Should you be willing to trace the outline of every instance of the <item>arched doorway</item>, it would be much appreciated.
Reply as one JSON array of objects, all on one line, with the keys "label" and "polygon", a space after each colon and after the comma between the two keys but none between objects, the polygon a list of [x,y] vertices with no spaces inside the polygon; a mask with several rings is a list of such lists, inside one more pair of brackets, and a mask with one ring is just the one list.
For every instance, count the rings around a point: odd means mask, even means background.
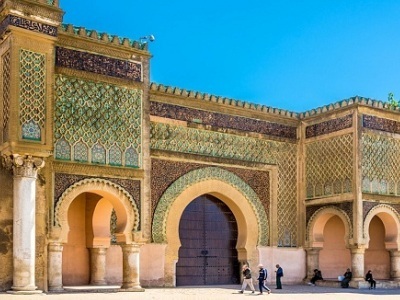
[{"label": "arched doorway", "polygon": [[328,219],[323,229],[323,247],[319,254],[319,266],[323,273],[323,278],[337,278],[337,276],[345,272],[346,268],[351,268],[351,255],[349,250],[346,246],[345,239],[345,227],[343,222],[336,214]]},{"label": "arched doorway", "polygon": [[120,247],[114,243],[115,239],[113,228],[116,224],[116,218],[112,220],[112,216],[115,211],[110,201],[103,197],[94,193],[87,192],[79,195],[70,205],[68,211],[68,222],[69,226],[68,239],[64,246],[62,259],[63,281],[63,285],[89,285],[121,284],[122,280],[122,252]]},{"label": "arched doorway", "polygon": [[237,242],[238,230],[236,220],[228,206],[217,198],[211,195],[202,195],[191,202],[185,209],[180,220],[179,227],[179,234],[181,245],[179,252],[179,258],[176,267],[176,285],[202,285],[225,284],[237,284],[240,279],[238,255],[236,247]]},{"label": "arched doorway", "polygon": [[[49,290],[62,290],[64,285],[87,285],[121,284],[121,288],[125,290],[142,290],[139,280],[139,244],[135,242],[132,232],[138,231],[139,221],[139,211],[133,198],[126,190],[119,185],[110,181],[99,178],[89,178],[77,182],[64,191],[55,207],[54,216],[54,224],[51,228],[50,238],[48,247],[49,253],[48,268]],[[118,246],[112,244],[113,239]]]},{"label": "arched doorway", "polygon": [[378,216],[374,216],[371,220],[369,227],[369,238],[370,238],[368,247],[365,252],[365,272],[368,270],[373,270],[374,278],[379,279],[390,279],[390,256],[388,251],[385,246],[385,240],[386,234],[384,225],[382,221]]}]

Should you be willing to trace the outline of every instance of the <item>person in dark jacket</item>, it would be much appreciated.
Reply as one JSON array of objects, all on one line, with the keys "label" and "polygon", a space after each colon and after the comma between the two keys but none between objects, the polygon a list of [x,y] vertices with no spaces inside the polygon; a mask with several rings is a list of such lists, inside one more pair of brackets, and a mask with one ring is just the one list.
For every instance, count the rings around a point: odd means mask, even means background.
[{"label": "person in dark jacket", "polygon": [[309,284],[314,285],[315,287],[315,282],[318,280],[323,280],[322,273],[320,270],[316,269],[314,269],[314,274],[312,278],[311,279]]},{"label": "person in dark jacket", "polygon": [[376,282],[373,278],[372,272],[373,271],[369,270],[366,275],[364,279],[370,283],[370,285],[369,289],[376,289]]},{"label": "person in dark jacket", "polygon": [[341,287],[344,288],[348,288],[349,286],[349,282],[351,281],[352,277],[352,273],[349,268],[348,268],[346,272],[344,274],[344,278],[341,282]]},{"label": "person in dark jacket", "polygon": [[268,294],[272,291],[266,286],[267,274],[267,270],[262,266],[264,265],[260,264],[258,265],[259,269],[259,278],[258,276],[260,295],[263,294],[263,289],[265,289],[268,293]]},{"label": "person in dark jacket", "polygon": [[244,293],[245,288],[246,290],[247,285],[249,285],[253,294],[255,291],[255,290],[252,279],[251,271],[249,267],[245,264],[242,269],[243,277],[243,282],[241,290],[240,289],[239,293]]},{"label": "person in dark jacket", "polygon": [[275,271],[276,273],[276,289],[282,289],[281,277],[283,277],[283,270],[278,263],[276,266],[277,270]]}]

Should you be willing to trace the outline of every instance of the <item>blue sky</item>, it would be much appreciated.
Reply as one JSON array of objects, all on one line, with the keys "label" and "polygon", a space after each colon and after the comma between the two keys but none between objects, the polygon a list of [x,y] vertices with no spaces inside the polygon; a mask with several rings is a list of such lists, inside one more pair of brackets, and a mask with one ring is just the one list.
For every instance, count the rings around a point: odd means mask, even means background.
[{"label": "blue sky", "polygon": [[136,40],[143,36],[153,34],[156,39],[149,48],[153,56],[151,60],[151,81],[162,84],[265,105],[300,112],[352,97],[356,95],[386,101],[389,92],[394,92],[396,99],[400,98],[400,0],[306,0],[300,1],[278,0],[274,1],[264,0],[226,1],[214,0],[192,1],[174,0],[167,1],[135,0],[110,1],[100,0],[76,1],[60,0],[60,6],[65,12],[64,23],[71,24]]}]

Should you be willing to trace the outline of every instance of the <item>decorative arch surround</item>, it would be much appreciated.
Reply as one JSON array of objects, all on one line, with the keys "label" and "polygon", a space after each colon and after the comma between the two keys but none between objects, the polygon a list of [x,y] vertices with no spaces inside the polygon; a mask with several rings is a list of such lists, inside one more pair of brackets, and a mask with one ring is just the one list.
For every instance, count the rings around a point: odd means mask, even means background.
[{"label": "decorative arch surround", "polygon": [[310,247],[317,248],[322,248],[324,240],[323,235],[323,231],[326,224],[331,217],[337,216],[343,221],[345,229],[345,242],[348,247],[348,241],[353,235],[353,230],[350,219],[346,213],[342,210],[334,206],[327,206],[319,209],[312,215],[307,225],[307,234],[306,238]]},{"label": "decorative arch surround", "polygon": [[369,228],[372,218],[376,216],[380,218],[384,225],[385,229],[385,246],[387,250],[393,249],[394,250],[400,250],[400,214],[392,207],[388,205],[384,204],[380,204],[373,207],[367,214],[364,221],[363,228],[363,234],[367,244],[369,244],[370,237],[369,236]]},{"label": "decorative arch surround", "polygon": [[118,215],[118,221],[119,223],[117,231],[123,240],[129,243],[132,239],[132,232],[138,231],[140,218],[139,210],[132,196],[123,188],[117,184],[110,181],[99,178],[89,178],[77,182],[66,189],[61,196],[55,207],[54,218],[54,228],[53,232],[59,236],[53,237],[62,241],[62,242],[66,242],[69,229],[68,220],[68,209],[71,204],[80,194],[88,192],[94,193],[107,198],[112,204]]},{"label": "decorative arch surround", "polygon": [[[247,201],[250,205],[256,217],[258,225],[258,246],[267,246],[269,239],[269,227],[267,215],[261,202],[254,190],[239,177],[231,172],[215,167],[207,167],[200,169],[194,170],[184,175],[175,181],[162,195],[155,211],[152,229],[152,235],[155,243],[167,243],[167,232],[166,228],[168,216],[175,199],[189,187],[201,182],[214,180],[225,183],[237,190]],[[222,189],[220,189],[220,194],[223,194]]]}]

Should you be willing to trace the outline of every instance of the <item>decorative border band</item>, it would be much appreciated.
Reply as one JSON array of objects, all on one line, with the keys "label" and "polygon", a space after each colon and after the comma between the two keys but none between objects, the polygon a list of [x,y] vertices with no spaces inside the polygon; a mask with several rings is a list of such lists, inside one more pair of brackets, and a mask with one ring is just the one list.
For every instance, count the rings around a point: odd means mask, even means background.
[{"label": "decorative border band", "polygon": [[156,102],[150,102],[150,114],[155,116],[167,118],[213,126],[221,128],[226,128],[250,132],[254,132],[282,138],[287,138],[292,140],[296,139],[296,127],[293,127],[281,124],[275,123],[243,117],[205,111],[175,105]]},{"label": "decorative border band", "polygon": [[56,37],[58,32],[57,27],[50,25],[27,19],[20,17],[21,16],[7,15],[3,20],[0,25],[0,33],[4,32],[9,25],[21,28],[35,32],[41,33],[54,37]]},{"label": "decorative border band", "polygon": [[327,134],[345,129],[350,128],[351,128],[353,124],[352,119],[352,115],[346,115],[346,116],[339,118],[311,125],[306,127],[306,138],[310,138],[315,137],[322,135]]},{"label": "decorative border band", "polygon": [[60,47],[56,47],[56,66],[69,68],[109,76],[131,80],[138,82],[142,81],[142,67],[140,63],[137,63],[99,55]]},{"label": "decorative border band", "polygon": [[391,133],[400,134],[400,122],[392,120],[381,118],[375,116],[367,115],[363,115],[363,127],[365,128],[377,130]]}]

